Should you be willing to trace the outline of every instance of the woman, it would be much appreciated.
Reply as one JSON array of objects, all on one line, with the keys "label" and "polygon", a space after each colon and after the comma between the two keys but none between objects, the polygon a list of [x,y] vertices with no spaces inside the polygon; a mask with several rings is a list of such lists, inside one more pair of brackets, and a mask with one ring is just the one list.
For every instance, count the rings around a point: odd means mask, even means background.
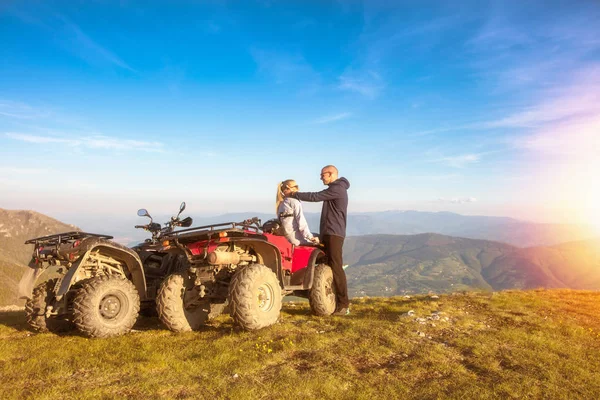
[{"label": "woman", "polygon": [[292,193],[298,191],[298,184],[292,179],[288,179],[278,184],[276,200],[276,214],[280,222],[285,237],[294,245],[302,245],[319,244],[318,238],[314,237],[310,231],[302,210],[302,205],[300,201],[291,197],[287,197]]}]

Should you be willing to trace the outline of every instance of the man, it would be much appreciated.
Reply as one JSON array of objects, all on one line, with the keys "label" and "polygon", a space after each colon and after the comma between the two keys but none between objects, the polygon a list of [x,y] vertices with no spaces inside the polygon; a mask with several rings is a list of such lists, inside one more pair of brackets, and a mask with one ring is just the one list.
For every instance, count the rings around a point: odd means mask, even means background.
[{"label": "man", "polygon": [[323,202],[320,224],[320,238],[325,247],[325,251],[328,257],[328,264],[332,267],[337,306],[334,315],[349,315],[349,302],[346,276],[343,267],[342,250],[346,232],[348,198],[347,191],[351,184],[345,177],[338,178],[338,169],[332,165],[328,165],[321,169],[320,179],[328,188],[319,192],[297,192],[291,195],[301,201],[316,202]]}]

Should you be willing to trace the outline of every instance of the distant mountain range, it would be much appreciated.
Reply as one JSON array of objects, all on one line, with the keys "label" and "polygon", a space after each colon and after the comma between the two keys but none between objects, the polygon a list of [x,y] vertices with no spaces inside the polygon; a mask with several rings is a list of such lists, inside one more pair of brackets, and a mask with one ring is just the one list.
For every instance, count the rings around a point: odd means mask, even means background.
[{"label": "distant mountain range", "polygon": [[420,234],[416,235],[375,235],[351,237],[346,240],[344,247],[344,261],[351,266],[347,270],[349,289],[353,295],[386,296],[429,292],[447,292],[476,289],[489,290],[543,288],[563,288],[600,290],[600,239],[574,242],[545,247],[518,248],[504,243],[453,237],[436,234]]},{"label": "distant mountain range", "polygon": [[[490,290],[545,287],[600,290],[600,240],[577,240],[586,236],[584,228],[573,226],[532,224],[506,218],[484,217],[468,217],[450,213],[406,212],[354,214],[349,216],[349,232],[382,230],[396,232],[405,230],[416,231],[434,226],[445,231],[472,232],[474,236],[497,236],[527,243],[548,241],[554,245],[523,248],[497,241],[456,237],[434,233],[358,235],[347,237],[344,248],[344,259],[350,266],[347,270],[350,293],[354,296],[389,296],[409,293],[446,292],[477,289]],[[66,224],[33,211],[12,211],[0,209],[0,305],[16,303],[17,284],[31,255],[32,246],[23,244],[27,239],[60,232],[79,230],[76,226]],[[239,221],[256,215],[266,221],[270,216],[266,214],[241,213],[195,219],[195,226],[220,222]],[[132,229],[135,223],[141,223],[140,219],[132,219],[128,233],[134,232],[140,241],[148,234]],[[84,230],[119,235],[118,230],[108,228],[100,230],[90,229]],[[309,224],[318,228],[318,215],[308,214]],[[560,237],[569,243],[554,244]],[[536,231],[540,238],[535,238]]]},{"label": "distant mountain range", "polygon": [[[590,227],[578,225],[558,224],[544,224],[528,222],[505,217],[467,216],[449,212],[391,211],[384,212],[356,213],[348,214],[347,235],[352,236],[380,234],[411,235],[425,233],[436,233],[445,235],[476,239],[483,239],[507,243],[518,247],[543,246],[587,239],[594,237],[594,233]],[[199,223],[206,221],[210,223],[226,220],[240,220],[248,217],[251,213],[243,214],[229,214],[208,219],[199,219]],[[312,230],[318,230],[320,214],[316,213],[306,213],[307,221]],[[262,214],[263,222],[274,216]]]},{"label": "distant mountain range", "polygon": [[[347,236],[379,234],[411,235],[425,233],[433,233],[475,239],[491,240],[510,244],[517,247],[548,246],[573,241],[589,239],[598,235],[588,226],[569,224],[545,224],[522,221],[505,217],[467,216],[449,212],[393,211],[384,212],[352,213],[348,215]],[[134,244],[148,237],[147,233],[132,227],[137,224],[146,223],[147,219],[135,216],[107,221],[107,217],[88,216],[77,222],[84,230],[113,235],[118,240],[126,244]],[[250,212],[232,213],[208,217],[194,217],[194,226],[205,225],[233,221],[239,221],[256,216],[264,222],[274,217],[273,214]],[[310,228],[316,232],[319,228],[320,213],[305,213]],[[169,221],[170,215],[155,215],[154,222]]]}]

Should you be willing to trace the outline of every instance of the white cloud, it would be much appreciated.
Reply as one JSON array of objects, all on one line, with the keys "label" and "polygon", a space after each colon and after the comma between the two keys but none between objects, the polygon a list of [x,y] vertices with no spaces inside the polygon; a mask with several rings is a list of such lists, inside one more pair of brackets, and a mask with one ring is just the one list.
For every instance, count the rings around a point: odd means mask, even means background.
[{"label": "white cloud", "polygon": [[445,164],[451,167],[462,168],[470,164],[476,163],[480,161],[480,154],[464,154],[460,155],[447,157],[443,157],[438,159],[432,160],[433,162],[437,162]]},{"label": "white cloud", "polygon": [[379,95],[384,86],[381,77],[376,73],[372,71],[364,74],[346,73],[339,77],[339,82],[338,89],[358,93],[368,98],[373,99]]},{"label": "white cloud", "polygon": [[130,71],[137,72],[120,58],[116,55],[96,42],[81,30],[79,26],[71,22],[63,16],[59,16],[64,22],[65,26],[71,37],[76,45],[75,50],[81,57],[87,61],[90,57],[97,57],[103,59],[111,64]]},{"label": "white cloud", "polygon": [[474,197],[466,197],[442,198],[444,197],[436,199],[438,200],[436,201],[442,203],[457,204],[461,204],[472,203],[477,202],[477,199]]},{"label": "white cloud", "polygon": [[250,52],[260,71],[278,84],[292,84],[306,86],[317,86],[320,79],[319,75],[305,59],[302,55],[282,52],[270,51],[252,48]]},{"label": "white cloud", "polygon": [[344,112],[337,114],[324,116],[314,121],[315,124],[324,124],[333,122],[349,118],[352,114],[349,112]]},{"label": "white cloud", "polygon": [[541,93],[541,99],[537,104],[497,120],[481,124],[481,127],[495,128],[500,127],[534,127],[549,123],[571,119],[577,119],[600,113],[600,65],[575,73],[571,83],[550,89]]},{"label": "white cloud", "polygon": [[12,118],[28,120],[36,119],[41,118],[45,118],[51,115],[49,111],[36,108],[24,103],[12,101],[4,100],[0,100],[0,115]]},{"label": "white cloud", "polygon": [[25,11],[25,7],[13,7],[8,11],[18,18],[24,23],[42,28],[58,43],[66,50],[74,54],[78,57],[91,64],[110,64],[133,72],[137,72],[123,60],[115,54],[94,40],[80,28],[80,26],[70,20],[65,16],[39,4],[38,7],[31,7]]},{"label": "white cloud", "polygon": [[4,136],[17,140],[37,144],[47,144],[51,143],[62,144],[73,147],[80,147],[94,149],[119,150],[132,150],[152,152],[160,152],[164,151],[162,142],[150,142],[117,138],[99,135],[79,138],[66,138],[25,134],[9,132]]},{"label": "white cloud", "polygon": [[10,167],[0,167],[0,174],[5,175],[34,175],[47,173],[52,171],[50,169],[36,168],[32,168]]},{"label": "white cloud", "polygon": [[546,155],[566,156],[570,156],[580,160],[591,157],[597,158],[600,153],[600,113],[598,116],[559,123],[555,125],[538,129],[535,133],[511,140],[515,147]]}]

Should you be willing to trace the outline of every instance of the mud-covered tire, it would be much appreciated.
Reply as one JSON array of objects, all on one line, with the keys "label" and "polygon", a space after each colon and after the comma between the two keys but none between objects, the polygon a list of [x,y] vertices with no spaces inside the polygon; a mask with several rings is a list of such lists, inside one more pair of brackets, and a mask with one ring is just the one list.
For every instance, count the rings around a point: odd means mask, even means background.
[{"label": "mud-covered tire", "polygon": [[49,332],[56,333],[67,332],[76,328],[72,321],[55,316],[46,317],[46,307],[54,300],[54,289],[58,279],[54,278],[44,282],[36,286],[32,293],[32,297],[28,299],[25,306],[26,320],[29,326],[36,332]]},{"label": "mud-covered tire", "polygon": [[331,267],[325,264],[318,264],[315,268],[312,288],[310,289],[309,302],[313,314],[320,316],[327,316],[332,314],[336,309],[337,304],[336,299],[335,288],[333,282],[333,273]]},{"label": "mud-covered tire", "polygon": [[103,275],[85,281],[74,297],[73,306],[74,322],[80,332],[89,337],[98,337],[102,338],[122,335],[130,330],[137,320],[140,307],[139,295],[133,283],[124,277],[116,275]]},{"label": "mud-covered tire", "polygon": [[186,292],[189,294],[194,288],[194,281],[186,272],[169,275],[164,281],[159,289],[156,301],[157,303],[157,310],[160,320],[171,330],[175,332],[184,332],[198,330],[210,319],[222,313],[222,309],[219,304],[212,304],[208,301],[201,301],[195,300],[192,305],[186,304]]},{"label": "mud-covered tire", "polygon": [[274,272],[264,265],[258,264],[253,264],[243,268],[234,275],[231,282],[229,290],[229,296],[230,314],[236,323],[244,329],[249,330],[257,330],[271,325],[277,322],[279,317],[282,305],[282,299],[281,288],[277,277]]}]

